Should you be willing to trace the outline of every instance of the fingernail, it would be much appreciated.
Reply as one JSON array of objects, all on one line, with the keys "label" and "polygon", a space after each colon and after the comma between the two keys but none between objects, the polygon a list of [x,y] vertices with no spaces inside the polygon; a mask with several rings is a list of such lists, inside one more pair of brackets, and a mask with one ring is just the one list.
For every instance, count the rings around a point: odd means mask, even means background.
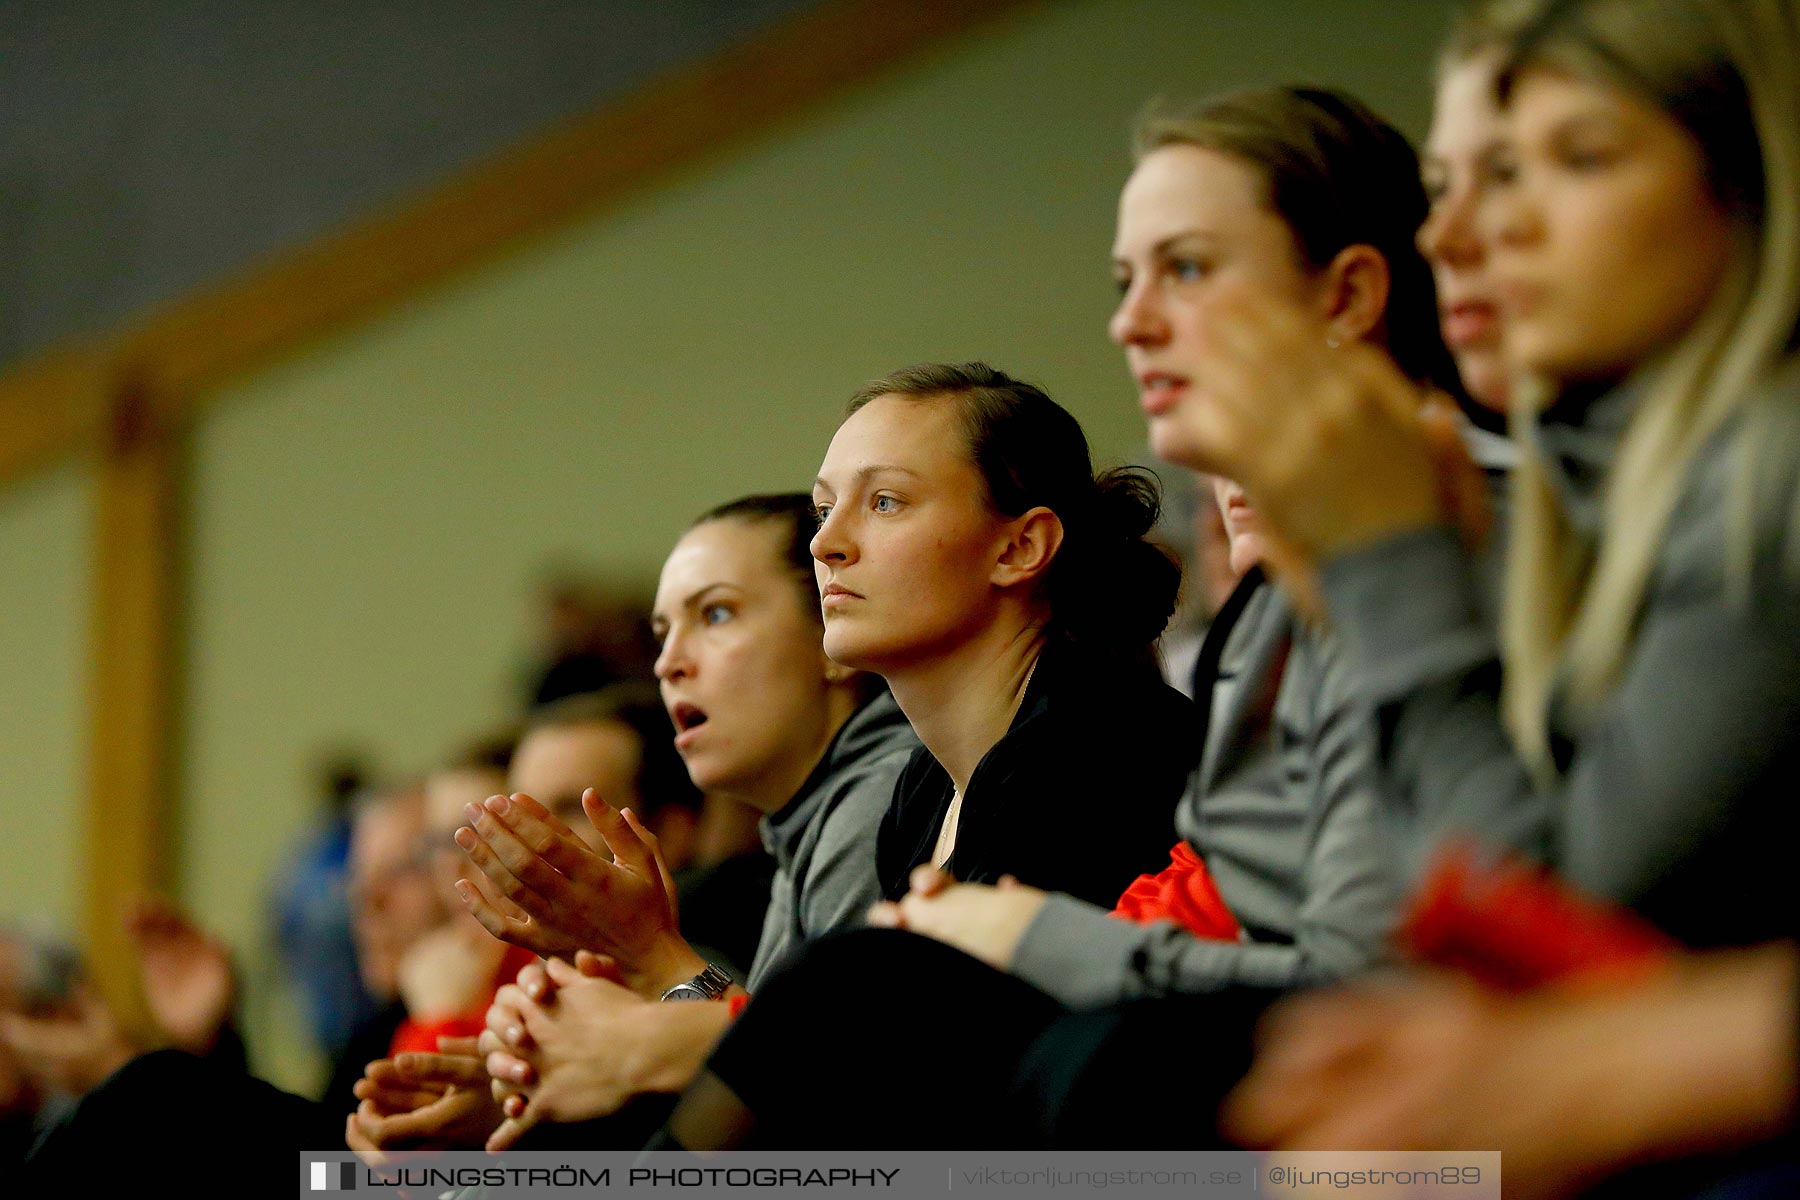
[{"label": "fingernail", "polygon": [[488,810],[498,815],[503,815],[509,810],[511,802],[506,796],[495,796],[487,801]]},{"label": "fingernail", "polygon": [[526,1080],[528,1073],[528,1069],[526,1065],[522,1064],[516,1064],[512,1069],[510,1073],[514,1080],[521,1083]]},{"label": "fingernail", "polygon": [[472,802],[466,804],[464,810],[466,816],[471,823],[479,821],[484,812],[483,808],[479,805]]},{"label": "fingernail", "polygon": [[477,840],[477,836],[471,828],[464,826],[457,829],[453,835],[453,839],[458,846],[465,850],[474,850]]},{"label": "fingernail", "polygon": [[523,1042],[524,1032],[521,1026],[515,1024],[508,1026],[506,1033],[506,1037],[509,1042],[515,1045],[518,1045]]}]

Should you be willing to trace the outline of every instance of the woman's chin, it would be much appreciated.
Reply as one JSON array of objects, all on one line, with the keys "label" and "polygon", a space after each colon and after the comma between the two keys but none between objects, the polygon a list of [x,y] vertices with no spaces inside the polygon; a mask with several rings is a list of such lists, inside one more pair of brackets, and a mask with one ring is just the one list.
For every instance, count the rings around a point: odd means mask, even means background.
[{"label": "woman's chin", "polygon": [[1228,561],[1233,575],[1240,578],[1265,557],[1266,547],[1263,537],[1257,532],[1243,532],[1233,536],[1230,541]]},{"label": "woman's chin", "polygon": [[1170,413],[1151,417],[1148,424],[1148,441],[1153,454],[1162,461],[1199,471],[1203,469],[1197,462],[1196,450],[1179,418],[1178,407]]}]

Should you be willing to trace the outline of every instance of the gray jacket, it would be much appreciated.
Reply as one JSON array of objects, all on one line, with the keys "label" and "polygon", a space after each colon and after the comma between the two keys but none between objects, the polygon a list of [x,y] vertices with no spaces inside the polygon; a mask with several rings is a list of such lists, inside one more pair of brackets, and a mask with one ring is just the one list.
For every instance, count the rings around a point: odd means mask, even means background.
[{"label": "gray jacket", "polygon": [[[1494,639],[1480,618],[1476,575],[1453,533],[1439,528],[1398,537],[1326,564],[1322,584],[1333,619],[1357,665],[1356,688],[1379,712],[1394,815],[1407,831],[1411,861],[1423,864],[1446,835],[1461,835],[1535,856],[1590,892],[1632,905],[1676,935],[1697,943],[1751,941],[1795,932],[1791,851],[1800,764],[1800,586],[1791,567],[1785,519],[1795,505],[1794,463],[1761,482],[1775,520],[1760,521],[1746,578],[1731,568],[1740,459],[1735,429],[1726,429],[1700,455],[1670,521],[1621,675],[1599,712],[1579,722],[1565,704],[1552,704],[1550,729],[1559,775],[1552,789],[1538,789],[1516,757],[1498,714],[1499,669]],[[1536,432],[1570,526],[1594,547],[1600,535],[1608,471],[1635,398],[1622,388],[1600,398],[1567,400],[1548,413]],[[1800,420],[1800,407],[1788,396],[1780,419]]]},{"label": "gray jacket", "polygon": [[[1304,628],[1278,588],[1263,584],[1232,629],[1222,651],[1205,753],[1177,810],[1177,830],[1202,856],[1245,935],[1237,943],[1198,939],[1170,922],[1136,925],[1066,896],[1053,895],[1027,930],[1014,960],[1014,973],[1073,1007],[1087,1007],[1150,995],[1214,991],[1236,985],[1287,987],[1339,978],[1376,962],[1386,948],[1399,899],[1399,874],[1376,795],[1374,730],[1367,709],[1353,698],[1333,642]],[[1272,712],[1265,700],[1278,679]]]},{"label": "gray jacket", "polygon": [[901,772],[920,742],[890,694],[885,691],[857,711],[840,730],[802,788],[783,809],[762,819],[761,841],[777,865],[761,937],[746,985],[753,993],[802,943],[832,930],[858,925],[881,894],[875,867],[875,838]]}]

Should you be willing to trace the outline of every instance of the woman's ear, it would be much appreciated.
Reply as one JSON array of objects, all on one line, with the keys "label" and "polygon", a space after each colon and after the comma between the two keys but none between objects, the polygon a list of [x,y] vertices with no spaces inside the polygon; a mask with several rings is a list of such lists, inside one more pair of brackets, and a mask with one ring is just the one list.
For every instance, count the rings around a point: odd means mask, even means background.
[{"label": "woman's ear", "polygon": [[1011,587],[1030,583],[1044,575],[1060,548],[1064,535],[1063,523],[1049,508],[1038,506],[1007,523],[1008,537],[1002,547],[990,579],[998,587]]},{"label": "woman's ear", "polygon": [[1391,288],[1391,273],[1385,256],[1368,244],[1355,244],[1342,249],[1324,270],[1324,312],[1332,344],[1341,344],[1362,340],[1382,327]]}]

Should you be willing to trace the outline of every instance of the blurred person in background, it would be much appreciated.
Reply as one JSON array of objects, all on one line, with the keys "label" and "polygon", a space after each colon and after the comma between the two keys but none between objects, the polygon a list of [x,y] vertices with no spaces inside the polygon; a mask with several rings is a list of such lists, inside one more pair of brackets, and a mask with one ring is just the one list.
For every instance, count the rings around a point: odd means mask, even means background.
[{"label": "blurred person in background", "polygon": [[367,772],[358,755],[345,752],[324,767],[322,821],[288,857],[289,865],[271,890],[276,945],[289,985],[297,988],[313,1040],[329,1058],[338,1055],[353,1032],[379,1009],[381,1003],[363,986],[356,966],[348,890],[353,803],[363,788]]}]

